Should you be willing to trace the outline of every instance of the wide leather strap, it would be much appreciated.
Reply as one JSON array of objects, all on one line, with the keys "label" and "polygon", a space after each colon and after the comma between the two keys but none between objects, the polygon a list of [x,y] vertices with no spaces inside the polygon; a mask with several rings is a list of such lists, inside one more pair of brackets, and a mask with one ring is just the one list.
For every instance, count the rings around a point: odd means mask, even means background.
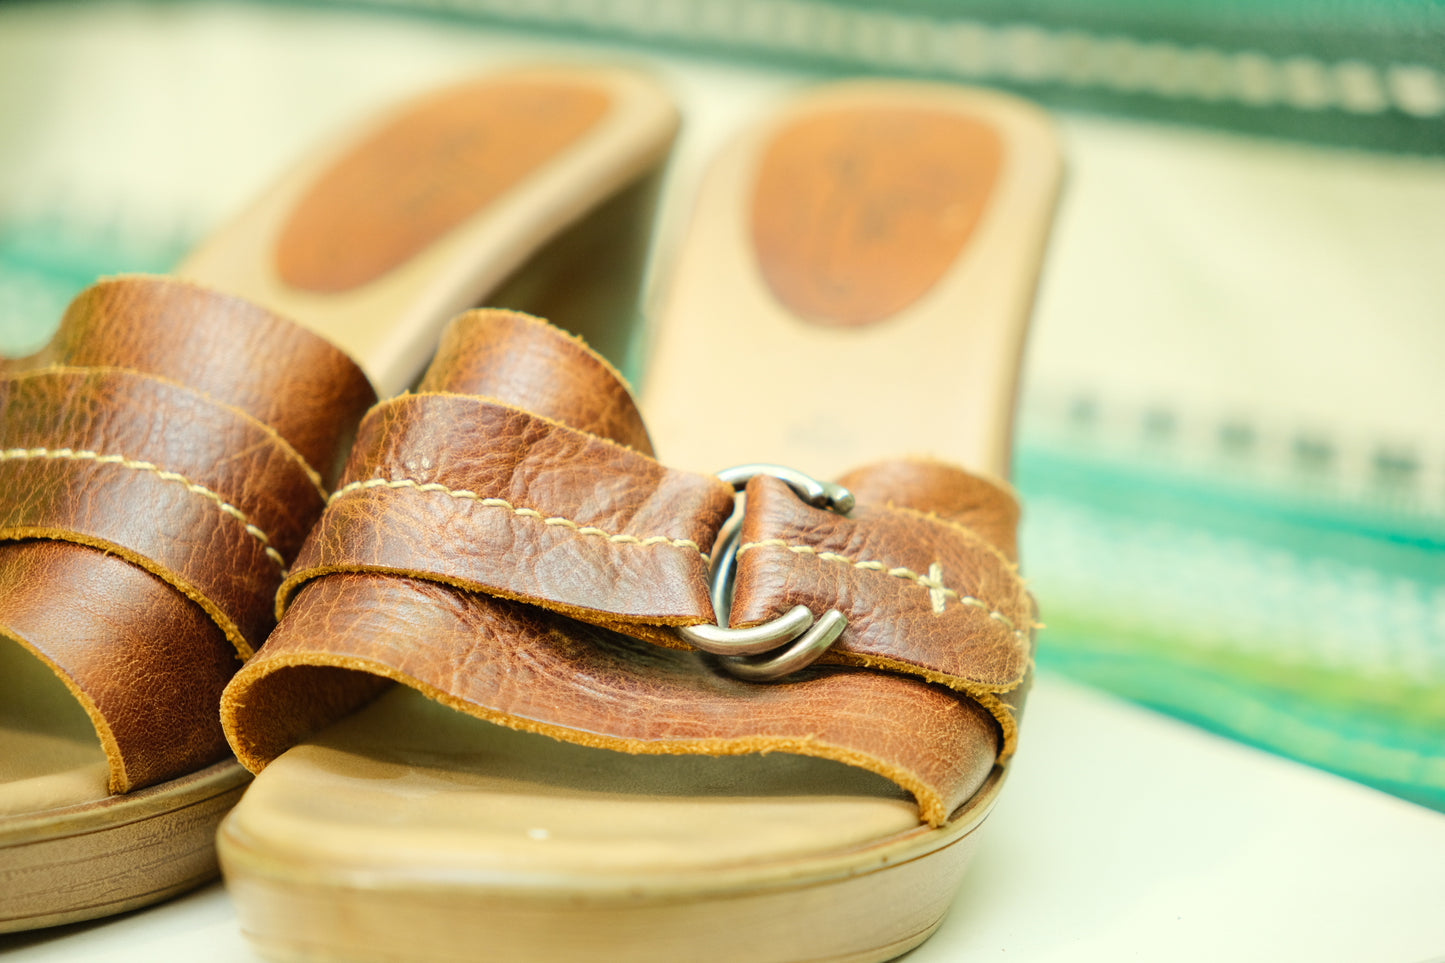
[{"label": "wide leather strap", "polygon": [[709,547],[732,506],[731,490],[716,478],[668,469],[651,458],[609,440],[486,398],[441,394],[409,395],[377,406],[363,422],[345,478],[281,592],[281,612],[301,584],[334,572],[402,572],[536,605],[599,624],[652,626],[695,623],[713,617],[706,586]]},{"label": "wide leather strap", "polygon": [[944,689],[906,677],[842,668],[810,668],[782,683],[759,685],[732,679],[697,651],[665,648],[525,605],[425,580],[374,574],[336,574],[308,583],[260,653],[239,671],[223,696],[222,719],[233,749],[246,767],[258,772],[285,750],[369,701],[392,679],[473,717],[579,744],[632,753],[729,755],[781,751],[832,759],[879,773],[914,795],[923,820],[937,826],[977,791],[993,768],[999,746],[997,727],[985,709]]},{"label": "wide leather strap", "polygon": [[835,608],[849,623],[822,660],[913,674],[971,696],[997,717],[1003,736],[1001,759],[1013,753],[1017,726],[1007,695],[1020,687],[1032,666],[1033,604],[1013,560],[978,530],[1009,530],[1005,545],[1012,548],[1012,522],[1019,514],[1012,495],[986,480],[942,463],[917,460],[888,462],[855,471],[840,481],[856,494],[857,506],[846,516],[809,506],[777,479],[760,475],[749,482],[731,619],[734,628],[762,624],[801,603],[817,613]]},{"label": "wide leather strap", "polygon": [[184,774],[225,756],[225,744],[215,712],[223,685],[273,627],[273,595],[325,502],[324,478],[373,394],[359,368],[323,340],[252,304],[168,278],[129,277],[101,282],[75,299],[50,345],[39,354],[0,369],[0,630],[54,670],[89,713],[109,757],[111,790],[119,793]]},{"label": "wide leather strap", "polygon": [[256,304],[171,277],[131,275],[102,280],[80,293],[68,308],[54,337],[36,356],[0,364],[0,372],[55,366],[121,368],[195,388],[271,427],[320,473],[327,488],[333,483],[352,428],[376,398],[368,380],[353,361],[327,341]]},{"label": "wide leather strap", "polygon": [[278,617],[307,582],[339,572],[400,572],[539,606],[584,620],[664,641],[674,637],[661,627],[713,619],[706,583],[709,548],[732,506],[731,490],[715,477],[668,469],[649,456],[650,443],[623,380],[601,357],[544,322],[514,312],[475,312],[449,328],[422,386],[426,391],[380,403],[363,421],[342,482],[278,596]]},{"label": "wide leather strap", "polygon": [[[258,770],[291,745],[373,697],[384,679],[401,681],[465,713],[570,741],[641,753],[790,751],[832,758],[878,772],[914,793],[925,821],[940,823],[979,787],[1013,737],[998,706],[980,703],[997,691],[1017,692],[1029,662],[1032,607],[999,550],[956,518],[930,512],[952,495],[916,477],[918,507],[895,506],[874,492],[888,482],[888,468],[861,477],[866,504],[852,525],[868,540],[897,530],[912,543],[927,529],[918,557],[941,558],[955,577],[986,572],[999,578],[1000,600],[1019,621],[999,637],[989,616],[937,587],[954,605],[923,644],[904,632],[875,630],[861,611],[869,591],[907,620],[917,622],[914,599],[889,597],[890,581],[919,594],[932,617],[929,589],[885,574],[881,594],[868,578],[846,588],[847,604],[863,616],[845,666],[812,667],[777,684],[758,685],[730,679],[710,656],[686,649],[667,626],[711,621],[705,557],[732,502],[731,491],[715,478],[667,469],[619,439],[596,435],[598,425],[639,425],[622,381],[578,342],[539,321],[509,312],[478,311],[455,321],[423,387],[430,392],[379,406],[364,423],[337,495],[303,550],[283,596],[285,615],[261,653],[240,671],[223,698],[222,721],[239,759]],[[979,495],[995,528],[1010,529],[1009,499],[993,491]],[[960,644],[979,642],[993,649],[973,659],[948,652],[948,632],[958,630]],[[849,544],[790,533],[786,537],[819,553]],[[967,671],[968,685],[943,686],[925,676]],[[790,602],[791,588],[780,585],[764,609]],[[767,572],[788,568],[799,554],[788,550]],[[756,503],[765,506],[770,485],[760,484]],[[548,363],[538,368],[528,354],[540,351]],[[872,646],[895,662],[863,654]]]},{"label": "wide leather strap", "polygon": [[217,623],[242,656],[247,657],[262,643],[273,624],[271,597],[326,500],[317,475],[275,431],[240,410],[217,403],[200,391],[123,370],[104,368],[48,368],[0,379],[0,492],[5,493],[0,540],[42,538],[80,543],[109,551],[157,575],[200,605]]}]

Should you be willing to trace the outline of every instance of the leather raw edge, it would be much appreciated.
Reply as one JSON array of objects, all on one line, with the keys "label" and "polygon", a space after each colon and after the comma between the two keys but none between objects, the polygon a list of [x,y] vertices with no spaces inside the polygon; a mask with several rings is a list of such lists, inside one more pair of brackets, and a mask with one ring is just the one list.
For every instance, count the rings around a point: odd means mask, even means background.
[{"label": "leather raw edge", "polygon": [[[222,697],[222,725],[237,757],[255,772],[291,746],[371,701],[391,679],[452,708],[485,721],[582,745],[635,754],[734,755],[783,751],[831,759],[880,774],[915,796],[923,820],[937,826],[976,790],[998,760],[999,723],[991,713],[966,697],[919,680],[840,667],[812,669],[782,688],[741,682],[708,668],[698,653],[663,652],[642,642],[598,637],[595,629],[514,604],[413,579],[371,575],[340,575],[311,585],[263,652],[238,672]],[[860,716],[867,704],[894,715],[910,734],[893,761],[868,746],[893,742]],[[541,690],[525,683],[527,674],[544,682]]]},{"label": "leather raw edge", "polygon": [[46,666],[62,683],[84,710],[95,730],[107,760],[108,768],[107,789],[113,795],[127,793],[133,788],[126,764],[118,743],[111,728],[90,696],[78,686],[72,677],[50,658],[21,635],[5,626],[0,626],[0,632]]}]

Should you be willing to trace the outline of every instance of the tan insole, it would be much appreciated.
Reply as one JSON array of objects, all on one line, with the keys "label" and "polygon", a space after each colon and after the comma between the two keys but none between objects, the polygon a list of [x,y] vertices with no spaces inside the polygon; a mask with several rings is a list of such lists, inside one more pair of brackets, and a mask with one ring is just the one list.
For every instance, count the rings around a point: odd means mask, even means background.
[{"label": "tan insole", "polygon": [[35,812],[105,797],[110,767],[85,710],[48,666],[13,641],[0,636],[0,816]]},{"label": "tan insole", "polygon": [[[625,69],[557,67],[510,70],[431,94],[342,137],[297,166],[261,200],[203,244],[176,269],[177,275],[259,303],[321,335],[352,355],[383,398],[408,388],[429,360],[442,326],[458,312],[488,300],[506,281],[520,308],[537,307],[525,298],[564,277],[573,302],[587,305],[571,320],[598,342],[626,343],[627,293],[639,265],[626,263],[643,244],[619,244],[609,236],[644,236],[635,219],[649,215],[646,176],[665,158],[677,126],[676,110],[667,95],[648,79]],[[82,709],[45,665],[0,634],[0,814],[32,812],[106,798],[105,762],[95,730]]]},{"label": "tan insole", "polygon": [[[534,880],[563,877],[578,887],[617,891],[643,879],[682,872],[708,878],[731,867],[810,856],[912,830],[917,826],[916,808],[909,796],[880,776],[825,760],[785,755],[720,758],[631,756],[514,731],[451,710],[406,687],[396,686],[367,708],[279,757],[252,786],[226,831],[257,850],[284,857],[295,865],[403,875],[461,873],[473,879]],[[679,866],[678,852],[687,852],[688,864]]]},{"label": "tan insole", "polygon": [[[1018,357],[1059,174],[1058,151],[1045,121],[1033,112],[982,94],[880,84],[840,86],[812,96],[723,156],[704,185],[691,231],[675,265],[647,378],[646,408],[663,461],[708,470],[746,461],[772,460],[826,476],[871,457],[926,451],[1003,476]],[[389,696],[283,756],[261,773],[223,832],[236,846],[301,878],[358,872],[357,880],[441,878],[451,872],[484,876],[501,886],[624,887],[643,878],[638,894],[715,876],[727,867],[761,867],[843,851],[919,829],[915,805],[882,780],[833,762],[782,755],[712,759],[632,757],[498,729],[436,708],[408,689]],[[780,173],[828,182],[767,187],[817,232],[787,270],[822,272],[822,308],[857,299],[829,292],[829,275],[871,286],[865,318],[826,323],[798,316],[808,293],[779,296],[764,278],[750,218],[761,219],[762,242],[790,255],[789,224],[758,208],[759,158],[780,141],[804,166]],[[831,118],[837,164],[861,149],[863,164],[879,167],[853,184],[807,143],[790,148],[786,139],[819,117]],[[973,155],[963,157],[963,180],[949,170],[953,151],[994,150],[996,170],[984,177]],[[878,252],[846,248],[877,235],[872,215],[886,222]],[[897,273],[917,259],[932,259],[904,280]],[[851,218],[859,223],[840,234],[831,226]],[[901,115],[907,124],[874,142]],[[921,248],[900,255],[895,242]]]},{"label": "tan insole", "polygon": [[642,401],[657,448],[668,463],[708,472],[750,462],[782,463],[824,479],[889,456],[929,455],[1000,477],[1006,477],[1020,354],[1061,171],[1058,147],[1044,115],[1015,101],[976,92],[861,82],[831,88],[793,105],[718,159],[698,195],[689,237],[668,271]]}]

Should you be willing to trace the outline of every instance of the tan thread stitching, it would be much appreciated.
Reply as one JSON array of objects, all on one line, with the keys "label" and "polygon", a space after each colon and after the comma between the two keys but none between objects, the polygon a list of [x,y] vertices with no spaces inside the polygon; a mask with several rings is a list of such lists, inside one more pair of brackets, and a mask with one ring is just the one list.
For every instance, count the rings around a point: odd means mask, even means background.
[{"label": "tan thread stitching", "polygon": [[268,535],[257,526],[239,509],[213,490],[192,481],[178,473],[162,469],[153,463],[130,459],[120,455],[102,455],[91,450],[51,449],[41,447],[28,449],[13,448],[0,451],[0,460],[44,459],[86,461],[98,464],[116,464],[126,468],[152,473],[163,480],[180,483],[188,490],[214,502],[222,512],[233,517],[242,523],[249,534],[260,542],[266,554],[280,569],[284,578],[287,572],[286,560],[271,544]]},{"label": "tan thread stitching", "polygon": [[927,578],[932,609],[935,614],[943,614],[946,605],[947,593],[942,581],[943,573],[941,562],[934,562],[930,566]]},{"label": "tan thread stitching", "polygon": [[794,545],[782,539],[769,539],[761,541],[745,543],[736,551],[739,557],[751,549],[762,547],[780,547],[796,554],[808,554],[823,560],[847,564],[862,570],[875,571],[915,583],[933,593],[952,598],[961,604],[981,609],[988,613],[988,617],[1003,624],[1019,639],[1024,639],[1024,634],[1009,617],[973,596],[963,594],[945,586],[930,570],[930,575],[921,575],[905,567],[890,567],[880,561],[858,561],[836,553],[820,551],[810,546]]},{"label": "tan thread stitching", "polygon": [[502,508],[518,516],[539,519],[545,525],[572,529],[579,535],[599,537],[614,543],[638,545],[644,547],[663,544],[696,551],[704,562],[710,564],[710,556],[702,551],[697,543],[689,539],[676,539],[661,535],[642,537],[624,534],[614,534],[593,526],[586,526],[561,516],[548,516],[534,509],[516,507],[504,499],[482,496],[472,491],[453,489],[440,483],[420,483],[411,479],[370,479],[349,483],[333,493],[328,501],[328,506],[342,496],[352,491],[381,487],[396,489],[411,489],[421,492],[439,492],[453,498],[474,501],[484,507]]},{"label": "tan thread stitching", "polygon": [[894,504],[889,504],[889,511],[910,516],[943,526],[966,537],[974,548],[988,552],[1006,565],[1011,572],[1017,573],[1018,565],[995,546],[990,543],[975,529],[949,518],[933,513]]},{"label": "tan thread stitching", "polygon": [[[264,431],[306,475],[315,488],[320,498],[326,499],[327,493],[322,477],[293,445],[270,425],[245,410],[233,406],[203,392],[199,392],[210,402],[217,405],[232,415],[243,419]],[[5,376],[3,380],[15,381],[48,375],[92,374],[99,373],[121,374],[189,391],[198,391],[185,384],[156,374],[142,374],[130,369],[107,366],[73,366],[52,362],[46,366]],[[116,275],[112,278],[125,278],[133,275]]]}]

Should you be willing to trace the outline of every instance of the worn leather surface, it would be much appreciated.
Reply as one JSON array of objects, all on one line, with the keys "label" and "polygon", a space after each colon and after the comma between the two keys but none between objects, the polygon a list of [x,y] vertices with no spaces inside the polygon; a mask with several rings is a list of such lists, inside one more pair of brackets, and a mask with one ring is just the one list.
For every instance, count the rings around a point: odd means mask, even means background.
[{"label": "worn leather surface", "polygon": [[[862,494],[848,517],[806,505],[782,481],[761,475],[748,483],[748,509],[743,523],[731,623],[735,628],[761,624],[802,603],[816,613],[837,608],[849,623],[823,660],[914,674],[972,696],[997,716],[1004,736],[1003,756],[1013,753],[1016,728],[1012,712],[996,698],[1021,686],[1032,664],[1033,604],[1011,559],[967,524],[971,513],[987,516],[1010,511],[1013,502],[1003,493],[992,495],[980,490],[989,483],[938,463],[917,462],[918,474],[928,478],[900,487],[900,492],[920,496],[917,504],[943,508],[950,490],[976,490],[983,511],[943,512],[921,510],[895,497],[877,501],[881,485],[867,483],[871,470],[895,477],[906,472],[907,463],[890,463],[852,473]],[[936,498],[927,494],[931,486],[941,491]],[[958,498],[971,507],[976,499]]]},{"label": "worn leather surface", "polygon": [[0,539],[44,538],[88,544],[114,553],[158,575],[207,610],[244,657],[260,645],[274,623],[269,599],[325,502],[316,475],[274,431],[239,410],[215,402],[200,391],[112,368],[48,368],[0,380],[0,490],[7,494]]},{"label": "worn leather surface", "polygon": [[40,655],[69,686],[95,724],[110,765],[109,790],[120,793],[158,783],[223,758],[229,752],[218,724],[212,724],[222,689],[240,664],[236,651],[213,620],[159,578],[111,553],[71,543],[41,539],[0,543],[0,630]]},{"label": "worn leather surface", "polygon": [[615,368],[578,339],[559,336],[556,328],[521,313],[485,312],[486,324],[452,324],[444,331],[433,361],[416,389],[420,392],[446,392],[491,398],[650,456],[654,449],[638,409],[625,382]]},{"label": "worn leather surface", "polygon": [[269,425],[321,473],[328,488],[334,480],[352,428],[376,397],[361,369],[325,340],[251,302],[169,277],[127,276],[103,280],[80,293],[68,308],[55,337],[36,356],[0,364],[0,372],[54,366],[123,368],[192,387]]},{"label": "worn leather surface", "polygon": [[732,507],[732,491],[716,478],[668,470],[651,458],[596,436],[486,399],[451,395],[410,395],[378,406],[363,423],[344,483],[300,556],[282,594],[283,603],[306,581],[334,571],[404,571],[503,597],[523,600],[595,622],[693,623],[713,618],[706,591],[707,549]]},{"label": "worn leather surface", "polygon": [[214,711],[227,678],[270,632],[275,592],[325,501],[324,479],[312,463],[331,464],[372,394],[358,368],[326,342],[255,306],[177,280],[136,277],[104,281],[77,297],[53,342],[35,357],[5,364],[0,383],[0,629],[50,665],[87,709],[110,759],[112,792],[124,792],[183,774],[224,757],[226,746]]},{"label": "worn leather surface", "polygon": [[[847,641],[826,664],[768,686],[736,681],[661,626],[711,621],[703,556],[732,505],[730,490],[715,478],[674,471],[592,428],[621,433],[636,417],[616,414],[631,403],[620,381],[574,340],[534,319],[508,312],[480,311],[459,318],[422,386],[431,392],[384,403],[368,415],[333,501],[303,549],[282,598],[286,613],[268,643],[227,688],[221,712],[228,737],[242,762],[257,770],[286,748],[376,695],[379,679],[397,679],[476,717],[576,742],[641,753],[790,751],[832,758],[879,772],[915,794],[924,820],[937,824],[976,791],[998,758],[1013,750],[1013,714],[999,694],[1014,698],[1030,665],[1034,610],[1010,557],[1016,505],[1003,489],[937,463],[892,463],[858,473],[861,506],[847,519],[804,507],[786,487],[768,478],[752,482],[744,540],[783,543],[748,548],[743,621],[768,618],[804,598],[821,610],[843,606],[853,621]],[[892,570],[917,565],[930,586]],[[1003,535],[1003,551],[969,523]],[[517,397],[545,409],[528,413]],[[852,564],[879,559],[882,570]]]},{"label": "worn leather surface", "polygon": [[382,402],[363,419],[343,480],[279,594],[278,611],[309,581],[336,572],[403,572],[536,605],[601,624],[689,624],[714,618],[706,590],[707,548],[732,508],[732,491],[715,477],[671,470],[632,446],[650,446],[630,396],[617,373],[578,341],[535,319],[509,311],[475,312],[452,326],[421,387],[425,392]]},{"label": "worn leather surface", "polygon": [[783,751],[834,759],[881,773],[915,795],[924,819],[937,825],[974,793],[993,767],[998,745],[997,729],[987,711],[939,687],[896,675],[842,668],[814,668],[783,684],[758,685],[732,679],[697,651],[670,649],[511,602],[409,577],[344,574],[309,583],[260,654],[243,668],[226,692],[222,716],[239,759],[256,771],[293,744],[376,695],[378,680],[395,679],[474,717],[572,742],[634,753],[730,754]]}]

